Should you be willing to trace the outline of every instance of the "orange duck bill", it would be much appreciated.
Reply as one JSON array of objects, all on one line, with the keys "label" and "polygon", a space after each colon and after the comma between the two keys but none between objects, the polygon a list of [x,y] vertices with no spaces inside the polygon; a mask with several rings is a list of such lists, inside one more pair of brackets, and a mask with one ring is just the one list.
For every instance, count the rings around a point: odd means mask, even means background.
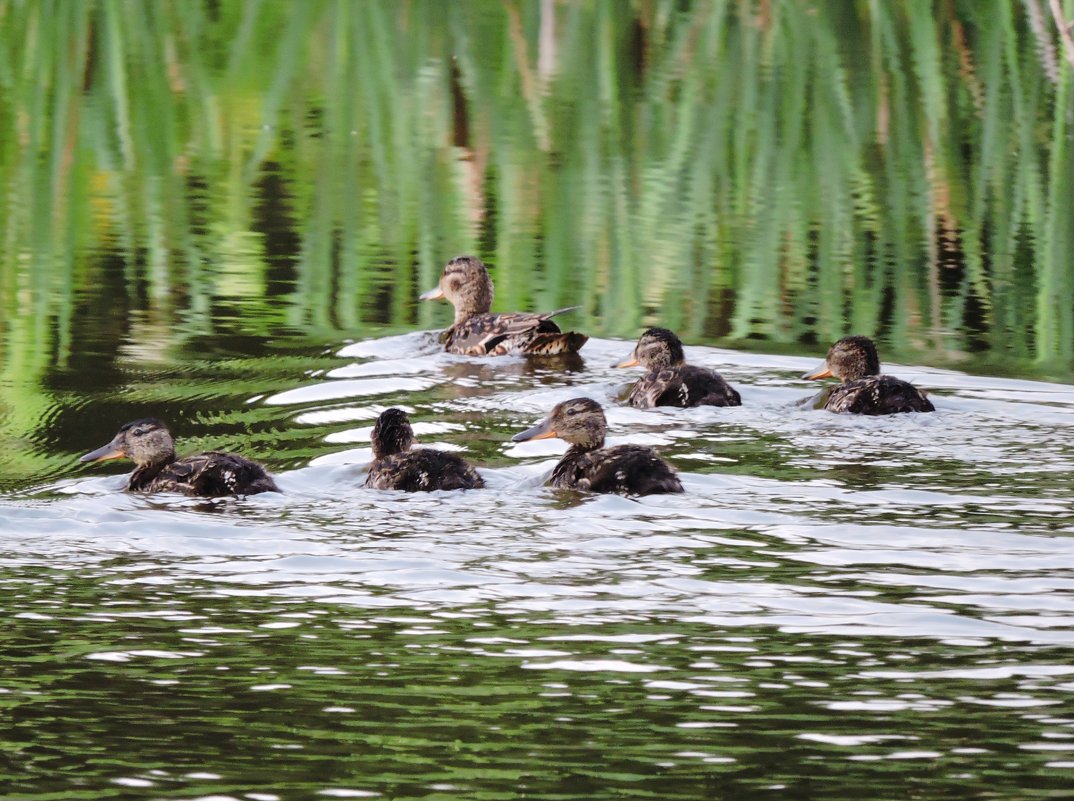
[{"label": "orange duck bill", "polygon": [[125,458],[127,455],[123,448],[113,440],[113,441],[80,457],[79,462],[94,462],[121,458]]},{"label": "orange duck bill", "polygon": [[623,368],[637,366],[641,364],[635,354],[632,355],[621,361],[610,365],[614,368]]},{"label": "orange duck bill", "polygon": [[438,286],[419,295],[419,300],[425,301],[428,300],[436,300],[443,299],[445,296],[443,290]]},{"label": "orange duck bill", "polygon": [[833,374],[826,360],[815,369],[807,372],[801,376],[802,379],[807,380],[814,380],[832,377]]},{"label": "orange duck bill", "polygon": [[558,436],[549,419],[545,419],[540,423],[529,429],[513,436],[511,441],[516,442],[553,438]]}]

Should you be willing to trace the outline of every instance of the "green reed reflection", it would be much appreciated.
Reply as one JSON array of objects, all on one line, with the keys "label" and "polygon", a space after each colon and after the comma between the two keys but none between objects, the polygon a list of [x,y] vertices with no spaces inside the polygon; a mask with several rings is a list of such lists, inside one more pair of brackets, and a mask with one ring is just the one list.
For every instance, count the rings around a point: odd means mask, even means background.
[{"label": "green reed reflection", "polygon": [[4,190],[0,263],[2,427],[17,432],[39,417],[44,375],[90,346],[111,349],[132,336],[127,323],[90,326],[75,340],[79,295],[103,292],[102,269],[121,262],[124,297],[108,299],[120,318],[141,310],[157,321],[165,353],[196,337],[360,334],[367,326],[433,327],[448,320],[447,308],[415,307],[416,291],[431,285],[446,257],[476,251],[494,267],[499,309],[582,305],[576,325],[592,333],[633,337],[644,323],[678,328],[687,341],[827,342],[852,331],[881,337],[888,349],[946,363],[970,352],[1069,376],[1074,347],[1071,73],[1051,18],[1037,0],[802,2],[469,2],[146,3],[130,0],[73,3],[56,1],[0,3],[0,185]]},{"label": "green reed reflection", "polygon": [[[18,255],[50,248],[92,259],[116,248],[156,299],[174,298],[195,312],[214,296],[234,294],[256,309],[267,302],[270,260],[283,259],[294,273],[284,315],[258,315],[261,324],[351,328],[373,319],[412,323],[412,286],[429,281],[447,254],[478,248],[496,265],[504,304],[554,304],[580,298],[594,330],[630,336],[641,322],[660,319],[697,336],[833,339],[851,329],[957,347],[968,317],[992,349],[1067,362],[1072,353],[1068,183],[1068,69],[1057,63],[1052,84],[1018,2],[947,4],[724,3],[589,4],[302,3],[274,4],[15,3],[7,10],[1,65],[10,99],[0,114],[5,140],[2,180],[8,189],[6,286],[26,269]],[[432,324],[439,313],[422,309],[420,323]]]}]

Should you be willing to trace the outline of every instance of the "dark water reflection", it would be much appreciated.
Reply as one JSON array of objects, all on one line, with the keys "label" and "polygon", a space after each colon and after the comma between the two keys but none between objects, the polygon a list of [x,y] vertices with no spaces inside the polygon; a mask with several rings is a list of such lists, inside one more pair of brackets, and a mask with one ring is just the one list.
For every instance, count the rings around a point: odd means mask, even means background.
[{"label": "dark water reflection", "polygon": [[[1054,798],[1066,786],[1069,720],[1056,705],[1068,692],[1070,669],[1059,654],[1033,653],[1021,645],[984,658],[979,648],[904,639],[842,638],[745,624],[729,631],[633,611],[586,612],[578,608],[548,615],[502,612],[475,602],[447,610],[435,602],[402,608],[265,600],[185,582],[148,590],[123,570],[89,577],[70,600],[19,593],[36,611],[9,630],[10,654],[34,656],[6,682],[16,700],[10,711],[21,776],[7,791],[68,794],[80,787],[106,797],[109,781],[123,787],[127,797],[186,797],[192,792],[234,795],[266,790],[281,797],[310,797],[322,789],[353,790],[393,797],[560,797],[753,797],[775,792],[799,797],[877,798],[917,783],[936,798],[969,790]],[[55,637],[56,618],[79,621],[77,640]]]},{"label": "dark water reflection", "polygon": [[[812,388],[794,378],[815,359],[688,347],[690,360],[720,368],[743,391],[743,408],[641,411],[613,405],[631,377],[606,367],[631,344],[594,338],[583,351],[581,372],[510,359],[475,361],[441,354],[427,332],[357,342],[299,367],[303,359],[237,359],[233,367],[281,390],[233,402],[230,412],[189,417],[186,424],[225,431],[249,415],[253,436],[233,440],[274,467],[286,494],[210,503],[121,493],[122,477],[96,467],[1,498],[2,694],[7,795],[18,798],[72,797],[713,798],[782,796],[831,799],[899,797],[915,787],[926,797],[1062,798],[1074,769],[1073,558],[1068,432],[1074,421],[1074,395],[1067,386],[891,366],[931,390],[937,414],[854,420],[794,406]],[[686,495],[635,500],[554,492],[539,485],[560,447],[554,442],[512,444],[507,437],[562,399],[588,393],[608,405],[611,440],[654,443],[682,470]],[[410,408],[421,442],[462,449],[482,466],[488,490],[414,496],[360,489],[376,411],[393,403]],[[131,387],[137,401],[185,384],[227,394],[229,368],[208,359],[177,370],[183,381]]]},{"label": "dark water reflection", "polygon": [[[160,567],[146,563],[98,567],[62,600],[43,581],[12,598],[34,610],[12,621],[5,651],[26,661],[6,679],[21,778],[6,789],[19,797],[28,790],[61,794],[116,783],[131,797],[186,797],[191,791],[235,795],[265,790],[283,797],[309,797],[323,789],[351,789],[390,797],[557,796],[753,797],[777,790],[797,797],[876,798],[919,783],[935,797],[961,792],[1016,792],[1023,797],[1051,797],[1065,786],[1069,725],[1061,706],[1072,670],[1061,654],[1014,644],[998,655],[977,647],[910,638],[841,637],[740,621],[730,629],[648,613],[637,603],[599,600],[600,591],[556,611],[472,601],[446,604],[432,593],[419,604],[351,603],[311,598],[266,600],[241,589],[182,579],[162,584],[149,576]],[[56,629],[77,623],[78,637],[57,637]]]}]

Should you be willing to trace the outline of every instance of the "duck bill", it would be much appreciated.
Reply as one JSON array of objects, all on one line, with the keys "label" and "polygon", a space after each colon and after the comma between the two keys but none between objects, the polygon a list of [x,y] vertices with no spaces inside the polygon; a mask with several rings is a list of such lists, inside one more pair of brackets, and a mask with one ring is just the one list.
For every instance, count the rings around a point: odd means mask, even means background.
[{"label": "duck bill", "polygon": [[831,377],[833,374],[827,362],[826,361],[813,370],[802,375],[802,379],[809,380],[816,380]]},{"label": "duck bill", "polygon": [[640,363],[635,354],[632,354],[631,356],[617,363],[613,363],[610,367],[617,368],[622,368],[638,366]]},{"label": "duck bill", "polygon": [[78,460],[81,462],[94,462],[122,458],[126,457],[126,453],[120,446],[113,442],[110,443],[84,455]]},{"label": "duck bill", "polygon": [[443,290],[438,286],[419,295],[419,300],[425,301],[430,300],[436,300],[443,299],[445,296]]},{"label": "duck bill", "polygon": [[554,438],[557,437],[557,433],[552,426],[550,420],[547,419],[533,427],[512,437],[512,442],[520,442],[534,440]]}]

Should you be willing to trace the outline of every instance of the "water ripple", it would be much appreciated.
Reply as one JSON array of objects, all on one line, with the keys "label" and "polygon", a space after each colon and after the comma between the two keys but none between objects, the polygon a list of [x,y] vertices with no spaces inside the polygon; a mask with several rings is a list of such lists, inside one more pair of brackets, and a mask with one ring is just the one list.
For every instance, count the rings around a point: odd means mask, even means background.
[{"label": "water ripple", "polygon": [[[124,494],[124,477],[75,466],[51,482],[0,497],[0,584],[4,589],[6,667],[0,695],[26,721],[4,745],[23,750],[26,767],[42,778],[72,758],[112,788],[157,796],[258,798],[256,777],[272,759],[275,786],[340,766],[341,747],[354,768],[316,786],[324,797],[471,795],[493,779],[521,788],[519,763],[582,771],[595,747],[628,776],[660,771],[664,798],[669,775],[693,777],[764,762],[768,784],[788,784],[807,767],[899,763],[899,768],[1009,775],[1011,752],[1035,778],[1063,771],[1074,725],[1069,651],[1074,633],[1074,495],[1069,485],[1074,388],[891,365],[931,390],[937,414],[873,419],[834,416],[795,405],[816,388],[796,379],[815,360],[689,347],[690,360],[718,368],[742,389],[741,409],[638,410],[616,405],[637,374],[608,368],[631,344],[591,339],[579,367],[564,371],[510,358],[469,361],[442,353],[425,332],[350,344],[309,372],[295,365],[242,413],[277,415],[256,425],[284,493],[215,501]],[[542,484],[564,445],[557,441],[515,444],[509,438],[566,398],[585,394],[607,406],[610,442],[651,443],[680,469],[686,493],[637,499],[550,490]],[[363,489],[372,420],[391,404],[408,410],[422,445],[460,450],[479,465],[487,490],[409,495]],[[196,412],[224,432],[233,418]],[[103,749],[119,756],[87,768]]]}]

